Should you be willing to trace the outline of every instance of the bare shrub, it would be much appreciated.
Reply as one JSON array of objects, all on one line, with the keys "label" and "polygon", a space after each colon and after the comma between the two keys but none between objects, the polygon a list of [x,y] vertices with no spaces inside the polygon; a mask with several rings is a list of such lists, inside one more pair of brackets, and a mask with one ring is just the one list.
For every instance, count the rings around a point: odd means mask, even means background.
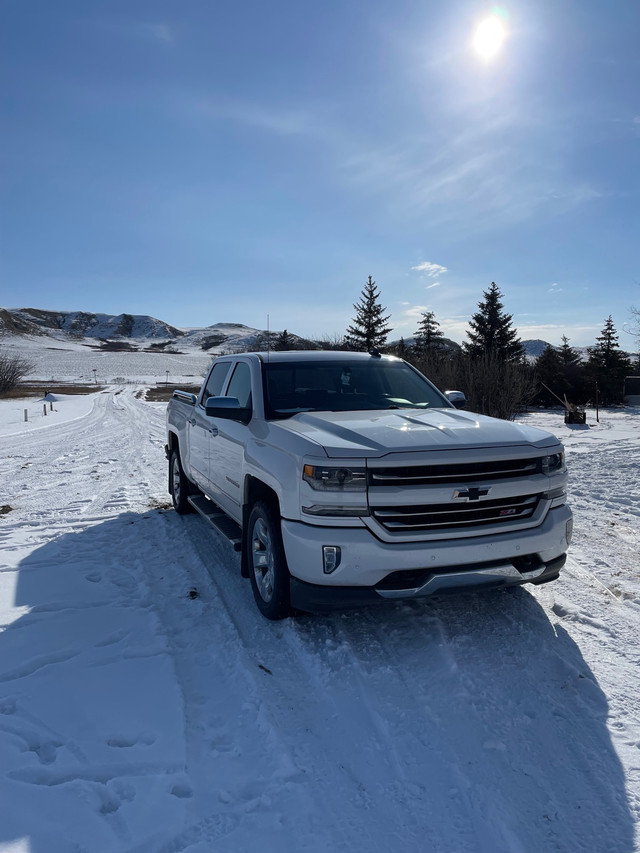
[{"label": "bare shrub", "polygon": [[7,353],[0,352],[0,393],[12,390],[33,370],[33,365],[26,359],[19,356],[14,356]]},{"label": "bare shrub", "polygon": [[344,334],[335,333],[333,334],[326,334],[319,338],[314,338],[312,342],[313,346],[312,348],[317,348],[321,350],[340,351],[345,351],[349,349]]},{"label": "bare shrub", "polygon": [[467,354],[461,353],[453,356],[445,355],[435,355],[414,360],[414,364],[422,372],[441,390],[459,390],[465,393],[468,410],[495,417],[510,420],[526,409],[533,399],[537,390],[537,384],[532,370],[527,364],[508,362],[489,354],[482,357],[472,357]]}]

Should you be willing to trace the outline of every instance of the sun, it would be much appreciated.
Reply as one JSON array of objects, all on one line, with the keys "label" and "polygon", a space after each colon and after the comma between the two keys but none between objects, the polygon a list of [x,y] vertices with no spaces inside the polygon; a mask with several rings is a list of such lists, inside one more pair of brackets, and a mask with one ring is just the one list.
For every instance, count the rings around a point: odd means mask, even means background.
[{"label": "sun", "polygon": [[501,19],[496,16],[490,16],[479,23],[473,38],[473,46],[476,52],[485,60],[491,60],[499,51],[506,36],[506,29]]}]

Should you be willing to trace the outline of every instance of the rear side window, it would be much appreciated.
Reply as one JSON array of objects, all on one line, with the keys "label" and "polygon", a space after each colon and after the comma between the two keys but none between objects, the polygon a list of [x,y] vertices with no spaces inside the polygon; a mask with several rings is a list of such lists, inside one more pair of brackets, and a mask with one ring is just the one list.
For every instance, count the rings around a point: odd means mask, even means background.
[{"label": "rear side window", "polygon": [[230,361],[225,363],[216,363],[213,368],[210,375],[202,397],[203,405],[209,397],[220,396],[223,385],[231,365]]},{"label": "rear side window", "polygon": [[237,398],[242,408],[251,408],[251,382],[250,369],[248,364],[244,362],[239,362],[236,367],[233,374],[225,396]]}]

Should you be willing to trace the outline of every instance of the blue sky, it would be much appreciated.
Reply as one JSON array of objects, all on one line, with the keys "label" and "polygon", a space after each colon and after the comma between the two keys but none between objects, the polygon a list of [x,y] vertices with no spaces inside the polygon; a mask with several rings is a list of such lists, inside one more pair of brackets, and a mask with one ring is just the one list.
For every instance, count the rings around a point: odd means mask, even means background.
[{"label": "blue sky", "polygon": [[507,35],[500,51],[488,62],[471,47],[476,25],[498,8],[479,2],[393,0],[301,0],[192,0],[185,2],[7,0],[3,5],[1,44],[3,152],[1,182],[0,304],[5,306],[150,314],[182,327],[227,321],[274,328],[315,336],[343,333],[368,274],[376,279],[397,336],[413,334],[422,310],[433,310],[445,333],[459,342],[484,290],[495,280],[522,338],[540,337],[556,344],[565,333],[575,346],[591,344],[611,313],[625,348],[633,349],[628,307],[640,304],[640,6],[627,0],[520,0],[497,10]]}]

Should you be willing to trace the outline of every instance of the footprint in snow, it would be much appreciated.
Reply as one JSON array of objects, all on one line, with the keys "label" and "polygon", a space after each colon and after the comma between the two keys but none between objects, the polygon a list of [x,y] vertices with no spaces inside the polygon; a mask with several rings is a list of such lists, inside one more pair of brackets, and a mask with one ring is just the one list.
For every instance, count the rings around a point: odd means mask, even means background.
[{"label": "footprint in snow", "polygon": [[129,748],[141,744],[146,746],[150,746],[155,742],[156,738],[155,736],[149,733],[144,733],[136,736],[120,735],[113,735],[106,740],[107,745],[114,748]]}]

